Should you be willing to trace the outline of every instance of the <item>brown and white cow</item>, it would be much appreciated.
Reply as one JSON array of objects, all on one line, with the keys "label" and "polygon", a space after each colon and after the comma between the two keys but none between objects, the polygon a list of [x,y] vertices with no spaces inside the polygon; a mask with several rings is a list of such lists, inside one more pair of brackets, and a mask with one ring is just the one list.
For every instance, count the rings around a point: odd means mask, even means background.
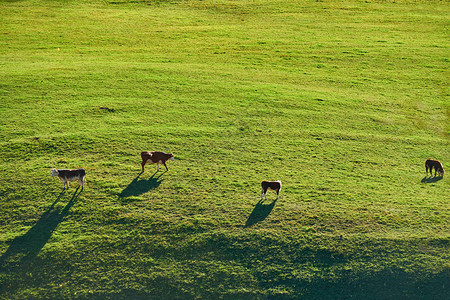
[{"label": "brown and white cow", "polygon": [[86,173],[85,169],[79,168],[81,169],[69,169],[71,170],[65,169],[53,169],[52,172],[51,176],[58,176],[58,178],[62,181],[64,185],[64,189],[69,187],[69,181],[79,181],[79,182],[83,189],[86,184]]},{"label": "brown and white cow", "polygon": [[267,200],[266,194],[268,189],[273,190],[275,190],[277,194],[277,200],[279,197],[279,192],[281,189],[281,181],[277,180],[279,181],[262,181],[261,184],[262,189],[261,194],[261,200],[263,199],[263,195]]},{"label": "brown and white cow", "polygon": [[436,176],[436,172],[437,174],[438,172],[439,176],[443,177],[445,171],[441,162],[437,160],[428,159],[425,163],[426,171],[427,175],[429,170],[430,174],[431,177],[432,175],[432,171],[434,167],[435,172],[434,176]]},{"label": "brown and white cow", "polygon": [[170,160],[174,161],[174,155],[171,153],[166,153],[158,151],[147,152],[145,151],[141,152],[142,164],[141,162],[142,168],[142,172],[144,172],[144,167],[147,162],[149,162],[152,164],[157,164],[157,171],[159,171],[159,166],[160,164],[164,165],[168,172],[168,168],[166,164],[167,161]]}]

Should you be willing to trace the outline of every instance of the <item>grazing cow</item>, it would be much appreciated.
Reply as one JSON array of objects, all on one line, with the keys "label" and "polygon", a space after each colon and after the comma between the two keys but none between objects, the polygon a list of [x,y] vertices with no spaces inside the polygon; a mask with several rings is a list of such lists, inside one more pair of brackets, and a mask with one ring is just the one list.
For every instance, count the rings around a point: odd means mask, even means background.
[{"label": "grazing cow", "polygon": [[79,182],[83,189],[86,184],[86,173],[85,169],[79,168],[81,169],[70,169],[72,170],[64,169],[53,169],[51,174],[53,177],[56,176],[62,181],[64,185],[64,189],[69,187],[69,181],[79,181]]},{"label": "grazing cow", "polygon": [[166,161],[170,159],[170,160],[174,161],[174,155],[171,153],[167,153],[156,151],[149,152],[143,151],[145,152],[141,152],[142,164],[142,172],[144,172],[144,167],[147,162],[149,162],[153,164],[157,163],[157,171],[159,171],[159,165],[161,164],[165,166],[167,172],[168,168],[166,164]]},{"label": "grazing cow", "polygon": [[267,199],[266,194],[268,189],[273,190],[275,190],[277,194],[277,198],[276,198],[277,200],[279,196],[279,192],[281,189],[281,181],[277,180],[279,181],[262,181],[261,184],[262,189],[261,194],[261,199],[262,201],[264,195],[266,200]]},{"label": "grazing cow", "polygon": [[432,176],[432,171],[434,167],[435,172],[434,176],[436,176],[436,173],[439,173],[439,176],[443,177],[445,171],[444,170],[442,163],[437,160],[433,160],[429,159],[425,161],[426,172],[428,175],[428,169],[430,173],[430,176]]}]

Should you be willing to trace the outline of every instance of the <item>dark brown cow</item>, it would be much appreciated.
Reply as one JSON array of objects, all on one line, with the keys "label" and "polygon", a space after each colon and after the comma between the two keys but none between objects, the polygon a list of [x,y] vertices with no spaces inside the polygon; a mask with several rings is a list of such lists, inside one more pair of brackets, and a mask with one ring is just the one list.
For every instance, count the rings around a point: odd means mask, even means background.
[{"label": "dark brown cow", "polygon": [[279,181],[262,181],[261,184],[262,189],[261,194],[261,198],[262,200],[264,195],[266,200],[267,199],[266,194],[268,189],[273,190],[275,190],[277,194],[277,198],[276,198],[277,200],[279,196],[279,192],[281,189],[281,181],[277,180]]},{"label": "dark brown cow", "polygon": [[439,176],[443,177],[445,171],[441,162],[437,160],[428,159],[425,163],[426,171],[427,175],[429,170],[430,174],[431,177],[432,175],[432,171],[434,167],[435,172],[434,176],[436,176],[436,173],[439,173]]},{"label": "dark brown cow", "polygon": [[143,151],[145,152],[141,152],[142,164],[142,172],[144,172],[144,167],[147,162],[149,162],[153,164],[157,163],[157,171],[159,171],[159,166],[160,164],[164,165],[167,171],[168,171],[168,166],[167,168],[166,161],[169,160],[169,159],[173,161],[175,156],[171,153],[167,153],[156,151],[149,152]]},{"label": "dark brown cow", "polygon": [[53,177],[56,176],[62,181],[64,185],[64,189],[69,187],[69,181],[79,181],[79,182],[83,189],[86,184],[86,173],[85,169],[79,168],[81,169],[70,169],[72,170],[64,169],[53,169],[51,174]]}]

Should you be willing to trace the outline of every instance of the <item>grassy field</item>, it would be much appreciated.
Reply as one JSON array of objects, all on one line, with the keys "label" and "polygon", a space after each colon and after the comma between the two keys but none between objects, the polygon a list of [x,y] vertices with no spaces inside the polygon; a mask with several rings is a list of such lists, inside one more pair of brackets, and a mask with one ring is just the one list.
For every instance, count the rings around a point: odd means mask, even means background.
[{"label": "grassy field", "polygon": [[[0,294],[3,299],[449,299],[450,265],[450,177],[426,177],[424,160],[435,157],[450,169],[449,35],[450,11],[447,1],[308,1],[304,0],[66,1],[25,0],[0,2]],[[152,164],[140,175],[140,152],[145,150],[173,151],[176,161],[168,163],[169,171],[156,173]],[[81,191],[74,182],[69,190],[62,191],[62,183],[50,176],[52,168],[79,168],[87,169],[87,187]],[[268,193],[268,200],[260,202],[260,180],[281,180],[284,184],[277,202],[273,191]]]}]

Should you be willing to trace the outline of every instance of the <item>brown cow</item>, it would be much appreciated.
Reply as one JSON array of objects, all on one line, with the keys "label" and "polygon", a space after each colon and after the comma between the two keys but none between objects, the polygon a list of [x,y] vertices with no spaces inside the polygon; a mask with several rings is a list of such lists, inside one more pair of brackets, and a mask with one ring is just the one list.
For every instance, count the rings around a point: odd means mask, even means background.
[{"label": "brown cow", "polygon": [[85,169],[79,168],[81,169],[73,169],[69,170],[65,169],[53,169],[52,172],[51,176],[58,176],[58,178],[62,181],[64,185],[64,189],[69,187],[69,181],[79,181],[79,182],[83,189],[86,184],[86,173]]},{"label": "brown cow", "polygon": [[144,167],[147,162],[149,162],[153,164],[157,163],[157,171],[159,171],[159,165],[161,164],[165,166],[167,172],[168,168],[166,164],[166,161],[170,159],[170,160],[174,161],[174,155],[171,153],[167,153],[156,151],[149,152],[143,151],[145,152],[141,152],[142,164],[142,172],[144,172]]},{"label": "brown cow", "polygon": [[430,176],[432,176],[432,171],[434,167],[435,172],[434,176],[436,176],[436,173],[439,173],[439,176],[443,177],[445,171],[444,170],[442,163],[437,160],[428,159],[425,163],[426,171],[427,175],[428,173],[428,169],[430,173]]},{"label": "brown cow", "polygon": [[267,199],[266,194],[268,189],[273,190],[275,190],[277,194],[277,200],[279,197],[279,192],[281,189],[281,181],[277,180],[279,181],[262,181],[261,184],[262,189],[261,194],[261,199],[262,201],[264,195],[266,200]]}]

